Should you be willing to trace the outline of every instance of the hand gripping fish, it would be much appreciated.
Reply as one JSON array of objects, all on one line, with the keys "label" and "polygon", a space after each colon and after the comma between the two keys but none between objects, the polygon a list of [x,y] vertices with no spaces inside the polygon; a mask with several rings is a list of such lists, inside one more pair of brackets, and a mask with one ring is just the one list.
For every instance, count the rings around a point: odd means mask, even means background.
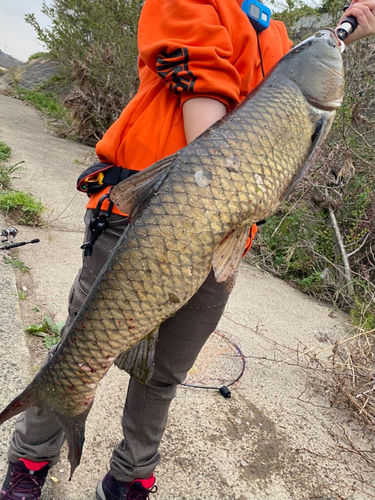
[{"label": "hand gripping fish", "polygon": [[303,176],[328,132],[343,95],[343,67],[339,42],[333,30],[327,28],[317,33],[294,48],[281,60],[265,79],[243,102],[186,147],[114,187],[110,195],[111,200],[124,212],[130,214],[130,223],[111,255],[66,336],[52,357],[44,364],[26,389],[7,406],[0,415],[0,424],[34,405],[50,412],[59,420],[67,438],[72,475],[80,460],[84,438],[85,422],[93,401],[97,386],[117,357],[156,329],[164,320],[172,315],[193,296],[213,268],[218,281],[231,281],[240,261],[250,225],[271,215]]}]

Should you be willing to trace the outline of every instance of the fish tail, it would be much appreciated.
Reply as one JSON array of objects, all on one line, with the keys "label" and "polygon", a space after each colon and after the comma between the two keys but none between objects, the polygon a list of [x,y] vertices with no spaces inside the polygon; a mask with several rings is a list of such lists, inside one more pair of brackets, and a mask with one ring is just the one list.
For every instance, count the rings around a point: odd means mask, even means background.
[{"label": "fish tail", "polygon": [[74,417],[68,417],[58,413],[54,413],[63,429],[68,445],[69,450],[68,453],[68,458],[71,466],[69,479],[70,481],[76,468],[79,465],[81,458],[83,446],[85,439],[85,425],[87,417],[92,405],[82,413]]},{"label": "fish tail", "polygon": [[[59,422],[65,434],[68,443],[69,449],[68,457],[71,465],[70,480],[76,468],[80,462],[85,436],[85,425],[88,414],[91,408],[92,404],[82,413],[74,417],[68,417],[52,410],[47,405],[42,403],[41,406],[52,412]],[[31,407],[39,405],[41,402],[39,398],[37,384],[31,382],[22,393],[17,396],[0,414],[0,425]]]},{"label": "fish tail", "polygon": [[23,392],[16,397],[0,414],[0,425],[9,419],[19,414],[38,403],[38,393],[36,385],[34,383],[30,383]]}]

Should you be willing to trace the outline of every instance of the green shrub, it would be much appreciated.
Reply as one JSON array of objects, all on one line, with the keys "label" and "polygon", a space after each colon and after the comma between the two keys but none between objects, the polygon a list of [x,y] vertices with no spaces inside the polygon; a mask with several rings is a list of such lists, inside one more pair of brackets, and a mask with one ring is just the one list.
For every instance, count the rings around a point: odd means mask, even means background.
[{"label": "green shrub", "polygon": [[36,31],[38,38],[47,48],[51,57],[58,61],[67,80],[72,82],[73,88],[66,100],[66,104],[70,110],[72,118],[72,134],[84,143],[94,145],[113,122],[117,119],[123,108],[134,94],[138,86],[137,63],[137,37],[138,19],[144,0],[103,0],[99,2],[92,0],[54,0],[53,5],[49,6],[43,3],[42,11],[50,20],[50,26],[44,29],[39,25],[34,14],[29,14],[24,18]]},{"label": "green shrub", "polygon": [[0,190],[9,188],[12,179],[15,178],[13,174],[17,171],[22,170],[22,166],[21,165],[25,162],[19,162],[14,165],[7,165],[5,162],[10,158],[11,154],[11,149],[8,145],[3,142],[0,142]]},{"label": "green shrub", "polygon": [[0,209],[11,215],[19,224],[34,226],[41,225],[42,221],[41,217],[45,208],[40,200],[36,200],[32,195],[18,191],[12,191],[0,193]]},{"label": "green shrub", "polygon": [[3,162],[8,160],[11,154],[11,149],[8,145],[3,142],[0,142],[0,162]]},{"label": "green shrub", "polygon": [[64,325],[64,322],[56,323],[54,325],[50,317],[44,317],[42,324],[33,324],[26,328],[26,332],[32,335],[37,336],[43,338],[43,343],[46,348],[49,349],[58,342],[60,338],[60,334],[61,330]]},{"label": "green shrub", "polygon": [[21,165],[25,162],[21,161],[14,165],[6,165],[1,162],[0,163],[0,190],[9,188],[12,179],[15,178],[14,173],[24,168]]},{"label": "green shrub", "polygon": [[49,92],[41,91],[33,91],[16,86],[15,88],[18,94],[21,99],[31,103],[38,109],[44,113],[51,118],[56,119],[65,119],[67,114],[67,110],[57,99],[56,95]]},{"label": "green shrub", "polygon": [[47,57],[49,56],[48,52],[44,52],[40,51],[41,52],[37,52],[29,56],[28,61],[45,57]]},{"label": "green shrub", "polygon": [[8,264],[24,273],[28,273],[30,272],[30,268],[23,263],[23,262],[17,259],[13,258],[6,257],[4,260],[6,264]]}]

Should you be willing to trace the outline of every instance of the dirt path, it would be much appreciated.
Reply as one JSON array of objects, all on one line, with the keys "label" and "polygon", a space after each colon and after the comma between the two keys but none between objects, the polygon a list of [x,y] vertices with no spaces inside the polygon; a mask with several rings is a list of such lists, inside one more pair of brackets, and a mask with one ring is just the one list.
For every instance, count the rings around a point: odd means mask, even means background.
[{"label": "dirt path", "polygon": [[[372,480],[355,454],[345,454],[335,436],[340,426],[361,445],[361,434],[348,414],[330,407],[328,395],[314,383],[315,371],[303,368],[303,355],[298,362],[296,352],[303,346],[325,349],[330,345],[326,338],[337,339],[344,335],[346,317],[304,296],[283,282],[247,265],[242,265],[237,283],[219,328],[221,333],[212,337],[189,377],[190,384],[210,385],[218,372],[230,382],[241,372],[243,358],[246,363],[244,372],[237,383],[231,387],[232,397],[226,400],[216,391],[182,386],[172,407],[162,449],[163,459],[156,472],[159,489],[154,498],[158,500],[234,500],[339,498],[364,500],[374,498],[374,489],[364,483]],[[22,328],[49,315],[57,322],[65,319],[68,291],[80,264],[85,196],[75,192],[75,179],[90,160],[92,149],[55,137],[47,132],[43,121],[34,109],[19,101],[0,95],[0,139],[12,147],[12,162],[25,161],[22,178],[14,181],[14,188],[32,193],[48,207],[45,217],[47,227],[40,229],[19,227],[18,241],[40,237],[41,243],[20,248],[16,254],[31,270],[29,274],[16,273],[18,290],[25,286],[26,300],[18,301],[13,272],[0,258],[0,297],[2,301],[0,339],[0,402],[2,406],[23,387],[27,378],[46,353],[38,339],[24,339]],[[85,500],[94,498],[95,482],[107,472],[111,449],[120,438],[120,417],[128,379],[126,374],[112,368],[100,386],[88,423],[83,459],[72,480],[68,483],[68,465],[65,447],[58,466],[53,469],[44,494],[44,500]],[[6,450],[12,425],[0,427],[0,473],[6,468]]]}]

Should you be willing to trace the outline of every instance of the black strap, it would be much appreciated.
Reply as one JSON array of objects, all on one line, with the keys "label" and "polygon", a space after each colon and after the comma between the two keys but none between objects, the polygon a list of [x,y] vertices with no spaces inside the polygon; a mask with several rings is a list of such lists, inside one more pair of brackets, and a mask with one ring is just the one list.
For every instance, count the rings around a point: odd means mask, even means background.
[{"label": "black strap", "polygon": [[[89,241],[83,244],[80,248],[84,250],[84,256],[92,256],[93,246],[99,237],[108,226],[109,217],[112,212],[113,206],[113,202],[109,199],[109,193],[102,196],[99,201],[97,206],[94,211],[93,216],[90,222],[89,227],[91,233]],[[103,201],[107,199],[109,200],[109,205],[107,211],[100,214]]]},{"label": "black strap", "polygon": [[[126,179],[130,176],[135,174],[139,171],[120,167],[119,167],[109,163],[97,162],[89,167],[81,173],[77,180],[76,189],[89,195],[100,191],[109,186],[113,186]],[[99,174],[104,174],[100,183],[98,180]]]}]

